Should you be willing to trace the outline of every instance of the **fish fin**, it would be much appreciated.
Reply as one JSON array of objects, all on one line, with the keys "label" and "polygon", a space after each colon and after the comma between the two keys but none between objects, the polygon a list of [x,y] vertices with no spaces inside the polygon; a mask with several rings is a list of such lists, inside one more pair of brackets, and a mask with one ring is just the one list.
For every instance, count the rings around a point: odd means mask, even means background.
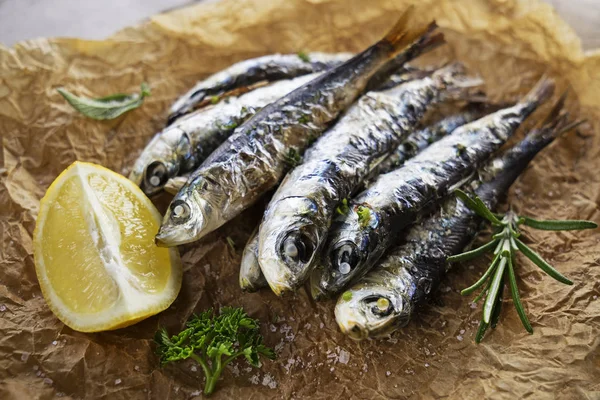
[{"label": "fish fin", "polygon": [[164,187],[164,190],[168,193],[174,195],[176,195],[185,184],[187,181],[187,176],[178,176],[172,178],[168,180]]},{"label": "fish fin", "polygon": [[568,94],[568,90],[566,90],[557,101],[552,108],[548,115],[542,123],[540,129],[533,134],[544,139],[551,141],[558,137],[562,134],[573,129],[587,121],[585,120],[578,120],[574,121],[570,120],[570,114],[563,109]]},{"label": "fish fin", "polygon": [[543,76],[530,91],[519,103],[526,105],[526,111],[529,113],[533,112],[537,107],[549,99],[553,94],[555,86],[554,81],[546,76]]},{"label": "fish fin", "polygon": [[415,6],[411,4],[389,32],[385,36],[381,41],[387,43],[392,47],[391,55],[394,55],[405,48],[412,43],[437,28],[437,24],[434,21],[425,26],[419,24],[415,24]]},{"label": "fish fin", "polygon": [[441,100],[451,99],[456,100],[479,101],[485,101],[485,95],[481,87],[484,83],[482,79],[476,76],[467,76],[466,69],[463,64],[455,62],[438,69],[431,78],[438,82],[441,87]]}]

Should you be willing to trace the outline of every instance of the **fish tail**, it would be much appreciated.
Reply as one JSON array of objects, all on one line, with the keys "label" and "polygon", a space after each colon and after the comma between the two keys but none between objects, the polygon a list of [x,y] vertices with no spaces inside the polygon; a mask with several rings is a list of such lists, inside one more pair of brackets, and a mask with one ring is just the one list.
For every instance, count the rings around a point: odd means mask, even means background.
[{"label": "fish tail", "polygon": [[[389,32],[385,36],[381,42],[385,43],[391,46],[390,57],[391,57],[397,54],[412,43],[416,41],[421,37],[430,33],[437,28],[437,24],[434,21],[426,25],[418,24],[415,23],[415,6],[411,4]],[[430,39],[429,45],[433,45],[444,38],[435,37],[427,39],[422,39],[426,41]]]},{"label": "fish tail", "polygon": [[481,87],[484,83],[482,79],[476,76],[471,76],[467,75],[467,71],[463,64],[455,62],[439,69],[433,74],[432,78],[436,81],[439,86],[440,92],[440,100],[452,99],[457,100],[463,100],[475,102],[485,102],[486,98]]},{"label": "fish tail", "polygon": [[570,119],[570,114],[563,109],[568,92],[566,90],[553,107],[538,129],[535,129],[528,133],[520,145],[525,148],[541,149],[550,143],[562,134],[575,128],[585,122],[585,120],[578,120],[574,121]]},{"label": "fish tail", "polygon": [[524,112],[526,116],[530,114],[538,107],[549,99],[553,94],[555,86],[554,81],[546,76],[543,76],[536,84],[532,90],[518,103],[525,106]]},{"label": "fish tail", "polygon": [[570,120],[570,114],[564,110],[564,105],[569,91],[567,89],[555,104],[542,124],[539,134],[553,139],[568,131],[569,131],[586,122],[586,120],[578,120],[574,121]]}]

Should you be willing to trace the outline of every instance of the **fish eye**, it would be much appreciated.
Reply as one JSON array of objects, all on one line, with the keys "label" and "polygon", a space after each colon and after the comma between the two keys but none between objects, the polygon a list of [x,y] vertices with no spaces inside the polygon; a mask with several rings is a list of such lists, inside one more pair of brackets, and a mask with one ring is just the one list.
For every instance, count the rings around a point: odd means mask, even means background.
[{"label": "fish eye", "polygon": [[370,307],[371,311],[374,315],[384,317],[389,315],[393,312],[393,307],[391,301],[387,297],[383,296],[371,296],[367,298],[366,297],[365,301]]},{"label": "fish eye", "polygon": [[171,219],[176,223],[182,223],[188,220],[191,215],[191,211],[189,205],[185,201],[181,200],[176,200],[170,205],[171,211]]},{"label": "fish eye", "polygon": [[312,242],[306,235],[296,232],[294,232],[287,235],[281,244],[281,253],[285,259],[292,261],[295,263],[307,263],[310,259],[314,251],[314,247]]},{"label": "fish eye", "polygon": [[347,241],[342,243],[333,251],[332,258],[332,264],[337,270],[340,274],[345,275],[349,274],[356,266],[359,263],[360,259],[359,253],[356,245],[352,242]]},{"label": "fish eye", "polygon": [[167,172],[167,168],[164,163],[158,161],[154,161],[147,166],[145,175],[146,183],[151,187],[158,187],[163,186],[167,182],[169,177]]}]

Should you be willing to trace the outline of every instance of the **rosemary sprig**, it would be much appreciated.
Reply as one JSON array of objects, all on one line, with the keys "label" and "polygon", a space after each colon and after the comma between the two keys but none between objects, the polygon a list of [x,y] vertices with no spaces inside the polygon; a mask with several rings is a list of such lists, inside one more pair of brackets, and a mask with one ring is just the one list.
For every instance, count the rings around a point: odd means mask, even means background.
[{"label": "rosemary sprig", "polygon": [[515,271],[517,250],[522,253],[547,274],[562,283],[572,286],[573,282],[559,272],[518,238],[522,235],[519,226],[527,226],[535,229],[556,231],[594,229],[599,226],[594,222],[582,220],[538,220],[528,217],[521,217],[510,211],[504,215],[495,214],[490,211],[483,201],[476,196],[471,197],[461,190],[456,190],[457,197],[468,207],[480,216],[491,223],[494,233],[491,240],[479,248],[449,257],[447,262],[455,262],[469,260],[490,252],[494,254],[491,264],[481,278],[471,286],[461,291],[461,295],[469,295],[483,286],[483,289],[473,302],[477,302],[485,296],[482,318],[475,339],[478,344],[489,327],[495,328],[499,318],[504,287],[508,283],[512,299],[522,324],[529,333],[533,333],[533,329],[529,321],[521,302],[517,284]]}]

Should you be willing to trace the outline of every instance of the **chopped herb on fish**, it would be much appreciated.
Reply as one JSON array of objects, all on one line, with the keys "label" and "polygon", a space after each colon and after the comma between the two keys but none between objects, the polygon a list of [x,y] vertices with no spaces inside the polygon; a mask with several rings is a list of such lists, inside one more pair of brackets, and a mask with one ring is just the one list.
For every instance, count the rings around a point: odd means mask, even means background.
[{"label": "chopped herb on fish", "polygon": [[348,203],[348,199],[347,198],[343,198],[340,204],[336,209],[336,213],[340,215],[344,215],[344,214],[348,213],[349,209]]},{"label": "chopped herb on fish", "polygon": [[297,54],[297,55],[300,59],[301,60],[306,63],[311,62],[310,56],[306,53],[302,51],[299,51]]},{"label": "chopped herb on fish", "polygon": [[371,220],[371,212],[369,208],[364,206],[358,206],[357,209],[358,221],[360,228],[364,228],[368,227]]}]

